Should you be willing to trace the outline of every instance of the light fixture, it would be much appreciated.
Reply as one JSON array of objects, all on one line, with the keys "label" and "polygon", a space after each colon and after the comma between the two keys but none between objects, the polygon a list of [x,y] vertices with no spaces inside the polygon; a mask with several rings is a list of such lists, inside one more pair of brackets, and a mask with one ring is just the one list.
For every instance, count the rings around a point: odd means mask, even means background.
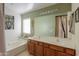
[{"label": "light fixture", "polygon": [[53,13],[58,11],[58,9],[54,9],[52,10],[48,10],[40,13],[39,15],[43,15]]}]

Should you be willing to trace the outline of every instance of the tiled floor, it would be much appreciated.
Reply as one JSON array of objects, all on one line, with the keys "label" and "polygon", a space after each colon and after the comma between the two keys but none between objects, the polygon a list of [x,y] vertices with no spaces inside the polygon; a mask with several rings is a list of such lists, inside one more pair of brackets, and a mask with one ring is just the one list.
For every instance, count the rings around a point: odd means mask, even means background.
[{"label": "tiled floor", "polygon": [[23,51],[23,52],[17,55],[18,56],[33,56],[29,54],[28,51]]}]

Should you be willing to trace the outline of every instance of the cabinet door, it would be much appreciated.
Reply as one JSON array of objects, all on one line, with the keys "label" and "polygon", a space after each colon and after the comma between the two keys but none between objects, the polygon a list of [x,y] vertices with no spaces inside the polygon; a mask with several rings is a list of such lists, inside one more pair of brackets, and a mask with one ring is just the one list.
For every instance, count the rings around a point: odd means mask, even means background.
[{"label": "cabinet door", "polygon": [[55,56],[55,50],[45,47],[44,48],[44,56]]},{"label": "cabinet door", "polygon": [[65,52],[73,56],[75,56],[75,54],[76,54],[74,49],[67,48],[66,47]]},{"label": "cabinet door", "polygon": [[30,54],[34,55],[34,52],[35,48],[34,43],[29,42],[28,45],[28,50]]},{"label": "cabinet door", "polygon": [[69,54],[61,52],[57,52],[57,56],[71,56]]},{"label": "cabinet door", "polygon": [[35,55],[38,56],[43,56],[43,45],[35,45],[36,49],[35,50]]}]

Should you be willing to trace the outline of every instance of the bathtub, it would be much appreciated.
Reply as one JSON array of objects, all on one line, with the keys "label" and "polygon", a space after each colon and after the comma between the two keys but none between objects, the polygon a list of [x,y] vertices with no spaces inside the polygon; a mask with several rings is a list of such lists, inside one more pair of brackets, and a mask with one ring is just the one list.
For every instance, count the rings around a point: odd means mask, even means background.
[{"label": "bathtub", "polygon": [[18,40],[14,42],[11,42],[7,43],[6,50],[6,51],[5,55],[8,56],[15,56],[20,53],[26,49],[27,40]]}]

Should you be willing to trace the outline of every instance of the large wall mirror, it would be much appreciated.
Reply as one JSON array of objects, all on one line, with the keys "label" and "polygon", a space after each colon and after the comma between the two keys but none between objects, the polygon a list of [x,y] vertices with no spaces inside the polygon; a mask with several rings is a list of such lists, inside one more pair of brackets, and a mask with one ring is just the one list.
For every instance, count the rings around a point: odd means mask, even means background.
[{"label": "large wall mirror", "polygon": [[36,17],[34,19],[34,35],[37,36],[47,36],[45,37],[51,36],[55,36],[55,15],[46,15],[42,16]]},{"label": "large wall mirror", "polygon": [[[23,30],[27,32],[25,33],[28,34],[28,31],[32,37],[33,36],[40,37],[38,36],[43,37],[57,37],[64,38],[68,38],[68,25],[67,24],[68,22],[66,12],[65,15],[53,14],[46,15],[34,17],[32,19],[31,16],[28,20],[28,18],[24,20],[23,21]],[[26,25],[27,25],[27,26],[26,27]],[[27,30],[26,31],[26,29],[27,29]],[[23,33],[24,33],[24,32],[23,31]]]},{"label": "large wall mirror", "polygon": [[67,22],[68,24],[67,19],[67,15],[58,15],[58,16],[51,14],[53,15],[48,15],[37,17],[34,18],[34,24],[33,22],[34,26],[34,36],[42,36],[51,37],[49,36],[54,37],[67,38],[68,36],[68,27]]}]

